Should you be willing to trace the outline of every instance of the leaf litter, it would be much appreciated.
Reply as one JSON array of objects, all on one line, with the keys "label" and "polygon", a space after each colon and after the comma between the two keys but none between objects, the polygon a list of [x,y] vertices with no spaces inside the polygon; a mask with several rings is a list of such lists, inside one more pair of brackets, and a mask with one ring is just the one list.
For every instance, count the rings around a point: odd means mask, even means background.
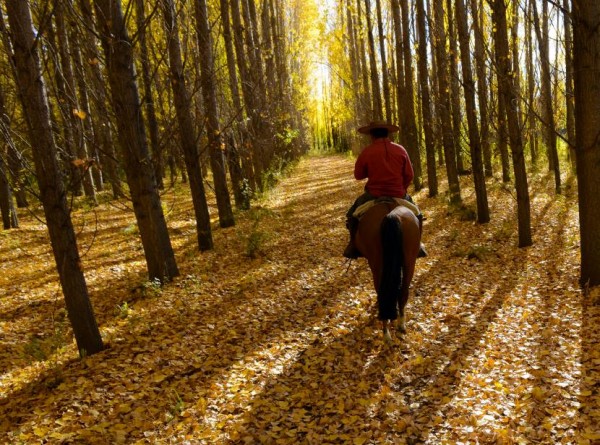
[{"label": "leaf litter", "polygon": [[[135,220],[124,204],[104,203],[94,210],[75,208],[74,215],[91,299],[107,350],[79,360],[66,315],[45,227],[30,215],[23,215],[19,230],[0,232],[0,290],[0,441],[10,443],[68,443],[311,444],[494,443],[501,444],[556,443],[588,445],[600,443],[600,303],[598,288],[585,293],[578,286],[579,238],[575,191],[555,197],[546,177],[532,180],[533,247],[517,249],[516,203],[509,192],[488,182],[492,222],[481,226],[449,210],[443,197],[427,198],[426,190],[413,194],[426,215],[424,239],[430,255],[419,261],[407,310],[407,334],[397,336],[392,347],[385,346],[376,319],[375,296],[364,259],[348,264],[340,257],[347,238],[343,214],[363,186],[352,179],[352,160],[341,156],[307,157],[252,210],[237,214],[237,227],[215,230],[215,251],[200,254],[196,248],[192,205],[184,184],[166,192],[163,199],[181,276],[163,287],[147,281]],[[474,194],[468,178],[462,178],[464,205],[474,207]]]}]

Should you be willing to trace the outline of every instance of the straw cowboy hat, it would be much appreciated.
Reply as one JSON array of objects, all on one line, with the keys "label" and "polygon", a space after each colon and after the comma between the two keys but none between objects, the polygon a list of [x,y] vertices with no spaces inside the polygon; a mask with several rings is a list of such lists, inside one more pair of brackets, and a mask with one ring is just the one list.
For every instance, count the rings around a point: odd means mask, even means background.
[{"label": "straw cowboy hat", "polygon": [[364,134],[369,134],[372,129],[387,129],[389,133],[393,133],[399,131],[399,127],[395,125],[382,121],[374,121],[365,126],[363,126],[358,128],[358,132]]}]

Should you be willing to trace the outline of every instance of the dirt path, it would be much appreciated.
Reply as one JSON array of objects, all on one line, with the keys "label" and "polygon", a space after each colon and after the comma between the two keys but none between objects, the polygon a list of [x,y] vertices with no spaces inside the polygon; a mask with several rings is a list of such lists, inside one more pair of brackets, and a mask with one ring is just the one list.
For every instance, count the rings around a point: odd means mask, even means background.
[{"label": "dirt path", "polygon": [[[408,308],[408,333],[386,349],[375,321],[375,298],[364,259],[347,266],[341,255],[346,239],[343,213],[362,188],[351,178],[352,160],[341,156],[305,158],[290,177],[283,180],[259,208],[239,217],[237,228],[215,231],[216,251],[199,255],[192,244],[189,202],[176,195],[173,213],[168,219],[183,276],[163,289],[126,281],[139,278],[139,252],[126,262],[124,284],[109,280],[114,267],[125,267],[100,249],[109,243],[114,253],[133,243],[119,231],[105,234],[90,251],[88,268],[95,272],[91,293],[109,349],[83,361],[76,360],[72,347],[51,359],[5,370],[0,381],[0,441],[70,443],[250,443],[281,444],[366,443],[593,443],[600,438],[598,427],[598,306],[586,305],[576,283],[578,257],[576,211],[563,200],[552,200],[543,187],[532,191],[535,248],[517,249],[514,201],[498,186],[489,187],[493,222],[482,227],[448,212],[443,198],[428,199],[423,191],[414,196],[427,215],[425,240],[431,256],[419,262]],[[3,326],[13,330],[7,308],[1,305]],[[462,192],[468,204],[472,199],[466,182]],[[106,215],[115,215],[115,208],[106,208]]]}]

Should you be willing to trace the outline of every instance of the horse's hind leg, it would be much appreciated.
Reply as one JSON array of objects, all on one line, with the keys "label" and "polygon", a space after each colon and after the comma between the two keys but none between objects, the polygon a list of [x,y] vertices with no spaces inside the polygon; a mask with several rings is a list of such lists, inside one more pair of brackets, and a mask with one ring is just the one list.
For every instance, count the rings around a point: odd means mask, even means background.
[{"label": "horse's hind leg", "polygon": [[406,333],[405,318],[405,307],[408,300],[408,286],[403,283],[401,291],[399,292],[398,307],[398,311],[397,330],[401,333]]},{"label": "horse's hind leg", "polygon": [[382,326],[384,338],[385,343],[389,345],[390,344],[392,343],[392,338],[389,330],[390,320],[382,320]]}]

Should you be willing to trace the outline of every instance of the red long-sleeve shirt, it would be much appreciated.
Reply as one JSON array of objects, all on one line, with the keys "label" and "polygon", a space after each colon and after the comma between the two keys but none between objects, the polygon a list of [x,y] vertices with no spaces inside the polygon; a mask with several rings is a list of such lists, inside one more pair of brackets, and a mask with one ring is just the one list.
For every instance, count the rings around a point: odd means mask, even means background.
[{"label": "red long-sleeve shirt", "polygon": [[365,188],[367,192],[376,197],[387,196],[404,198],[409,185],[413,179],[414,173],[407,151],[400,145],[393,142],[387,138],[380,138],[375,140],[361,152],[355,163],[354,175],[357,180],[368,178]]}]

